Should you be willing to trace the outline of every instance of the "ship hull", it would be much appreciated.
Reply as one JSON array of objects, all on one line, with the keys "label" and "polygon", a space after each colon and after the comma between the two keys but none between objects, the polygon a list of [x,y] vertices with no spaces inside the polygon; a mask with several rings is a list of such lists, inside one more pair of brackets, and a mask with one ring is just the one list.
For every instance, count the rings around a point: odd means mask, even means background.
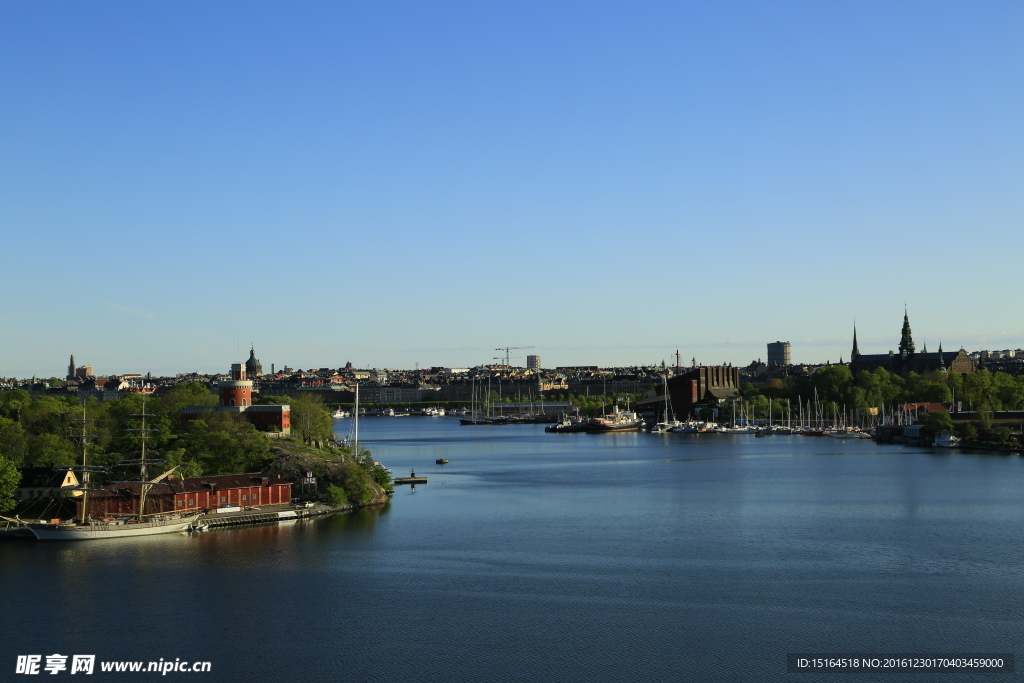
[{"label": "ship hull", "polygon": [[639,421],[635,421],[627,424],[623,423],[616,424],[598,423],[590,423],[586,429],[589,432],[600,432],[623,431],[637,431],[642,423]]},{"label": "ship hull", "polygon": [[186,531],[189,527],[200,515],[196,515],[188,517],[168,520],[138,523],[70,526],[72,525],[34,525],[29,528],[38,540],[94,540],[108,538],[120,538],[153,535]]}]

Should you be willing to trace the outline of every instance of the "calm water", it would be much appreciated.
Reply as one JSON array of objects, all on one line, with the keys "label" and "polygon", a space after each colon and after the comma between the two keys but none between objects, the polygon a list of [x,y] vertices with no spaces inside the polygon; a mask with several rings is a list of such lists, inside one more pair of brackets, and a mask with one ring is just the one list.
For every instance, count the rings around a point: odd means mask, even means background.
[{"label": "calm water", "polygon": [[1024,458],[943,453],[850,440],[798,437],[545,434],[540,426],[467,427],[439,418],[378,418],[361,421],[361,434],[377,458],[403,476],[413,467],[431,483],[399,491],[385,509],[292,524],[127,541],[0,544],[5,630],[0,679],[14,678],[15,654],[96,654],[99,659],[210,660],[214,673],[179,676],[222,681],[500,681],[1019,680],[1023,675],[835,675],[786,673],[786,652],[1019,652],[1024,623],[1024,505]]}]

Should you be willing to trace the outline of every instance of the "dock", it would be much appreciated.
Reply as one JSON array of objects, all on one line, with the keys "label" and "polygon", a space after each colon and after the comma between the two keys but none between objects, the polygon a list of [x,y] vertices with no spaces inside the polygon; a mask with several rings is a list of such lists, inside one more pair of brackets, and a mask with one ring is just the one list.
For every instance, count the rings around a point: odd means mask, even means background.
[{"label": "dock", "polygon": [[247,524],[274,523],[283,521],[294,520],[346,511],[352,506],[337,508],[321,504],[310,507],[302,505],[285,504],[281,505],[263,506],[259,508],[244,509],[237,512],[222,513],[212,512],[205,514],[196,520],[195,525],[207,525],[211,528]]},{"label": "dock", "polygon": [[394,477],[392,481],[394,485],[400,485],[409,484],[413,485],[418,484],[425,484],[428,482],[428,478],[424,476],[416,476],[414,469],[410,471],[410,476],[406,477]]}]

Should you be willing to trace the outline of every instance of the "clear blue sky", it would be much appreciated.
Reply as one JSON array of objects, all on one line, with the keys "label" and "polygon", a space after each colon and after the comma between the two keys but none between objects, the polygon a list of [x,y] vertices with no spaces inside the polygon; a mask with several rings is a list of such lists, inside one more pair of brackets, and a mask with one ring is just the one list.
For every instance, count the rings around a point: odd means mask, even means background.
[{"label": "clear blue sky", "polygon": [[1024,4],[1017,2],[411,2],[11,2],[0,3],[0,223],[3,235],[0,376],[63,375],[69,353],[101,373],[223,370],[253,343],[264,366],[463,366],[490,361],[499,346],[534,346],[546,365],[652,363],[680,353],[706,364],[764,359],[767,341],[790,340],[796,362],[847,359],[854,317],[862,352],[885,352],[897,345],[906,300],[918,347],[1016,348],[1024,345],[1020,269],[1024,203]]}]

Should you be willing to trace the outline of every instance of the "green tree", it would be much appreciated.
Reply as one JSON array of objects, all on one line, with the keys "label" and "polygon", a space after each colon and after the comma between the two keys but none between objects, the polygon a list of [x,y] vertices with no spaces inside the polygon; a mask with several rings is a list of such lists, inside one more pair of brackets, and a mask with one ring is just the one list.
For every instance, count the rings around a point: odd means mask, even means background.
[{"label": "green tree", "polygon": [[328,441],[333,435],[333,421],[328,410],[322,401],[321,396],[310,396],[299,397],[290,404],[292,429],[297,437],[307,442],[315,440]]},{"label": "green tree", "polygon": [[972,424],[968,423],[960,426],[958,430],[958,434],[962,439],[969,440],[975,438],[977,434],[977,427]]},{"label": "green tree", "polygon": [[954,425],[949,413],[946,411],[933,411],[927,415],[923,422],[923,430],[933,435],[942,432],[952,432]]},{"label": "green tree", "polygon": [[987,403],[983,403],[976,412],[976,422],[979,429],[984,430],[988,430],[992,428],[993,413]]},{"label": "green tree", "polygon": [[21,425],[14,420],[4,417],[0,417],[0,457],[6,457],[18,466],[24,464],[27,451],[27,438]]},{"label": "green tree", "polygon": [[16,421],[20,421],[20,412],[31,403],[29,392],[19,389],[8,391],[0,391],[0,416]]},{"label": "green tree", "polygon": [[820,368],[814,372],[811,378],[813,386],[817,389],[819,401],[830,401],[839,404],[846,404],[847,390],[852,384],[852,375],[847,365],[833,365]]},{"label": "green tree", "polygon": [[16,504],[13,495],[19,484],[21,479],[21,475],[14,462],[4,457],[0,456],[0,512],[5,512],[14,508]]},{"label": "green tree", "polygon": [[28,443],[28,455],[27,460],[30,466],[40,467],[53,466],[69,466],[75,464],[77,454],[72,443],[67,438],[53,434],[46,433],[32,437]]},{"label": "green tree", "polygon": [[326,491],[329,504],[335,507],[340,507],[348,503],[348,498],[345,489],[338,486],[332,485],[327,487]]}]

